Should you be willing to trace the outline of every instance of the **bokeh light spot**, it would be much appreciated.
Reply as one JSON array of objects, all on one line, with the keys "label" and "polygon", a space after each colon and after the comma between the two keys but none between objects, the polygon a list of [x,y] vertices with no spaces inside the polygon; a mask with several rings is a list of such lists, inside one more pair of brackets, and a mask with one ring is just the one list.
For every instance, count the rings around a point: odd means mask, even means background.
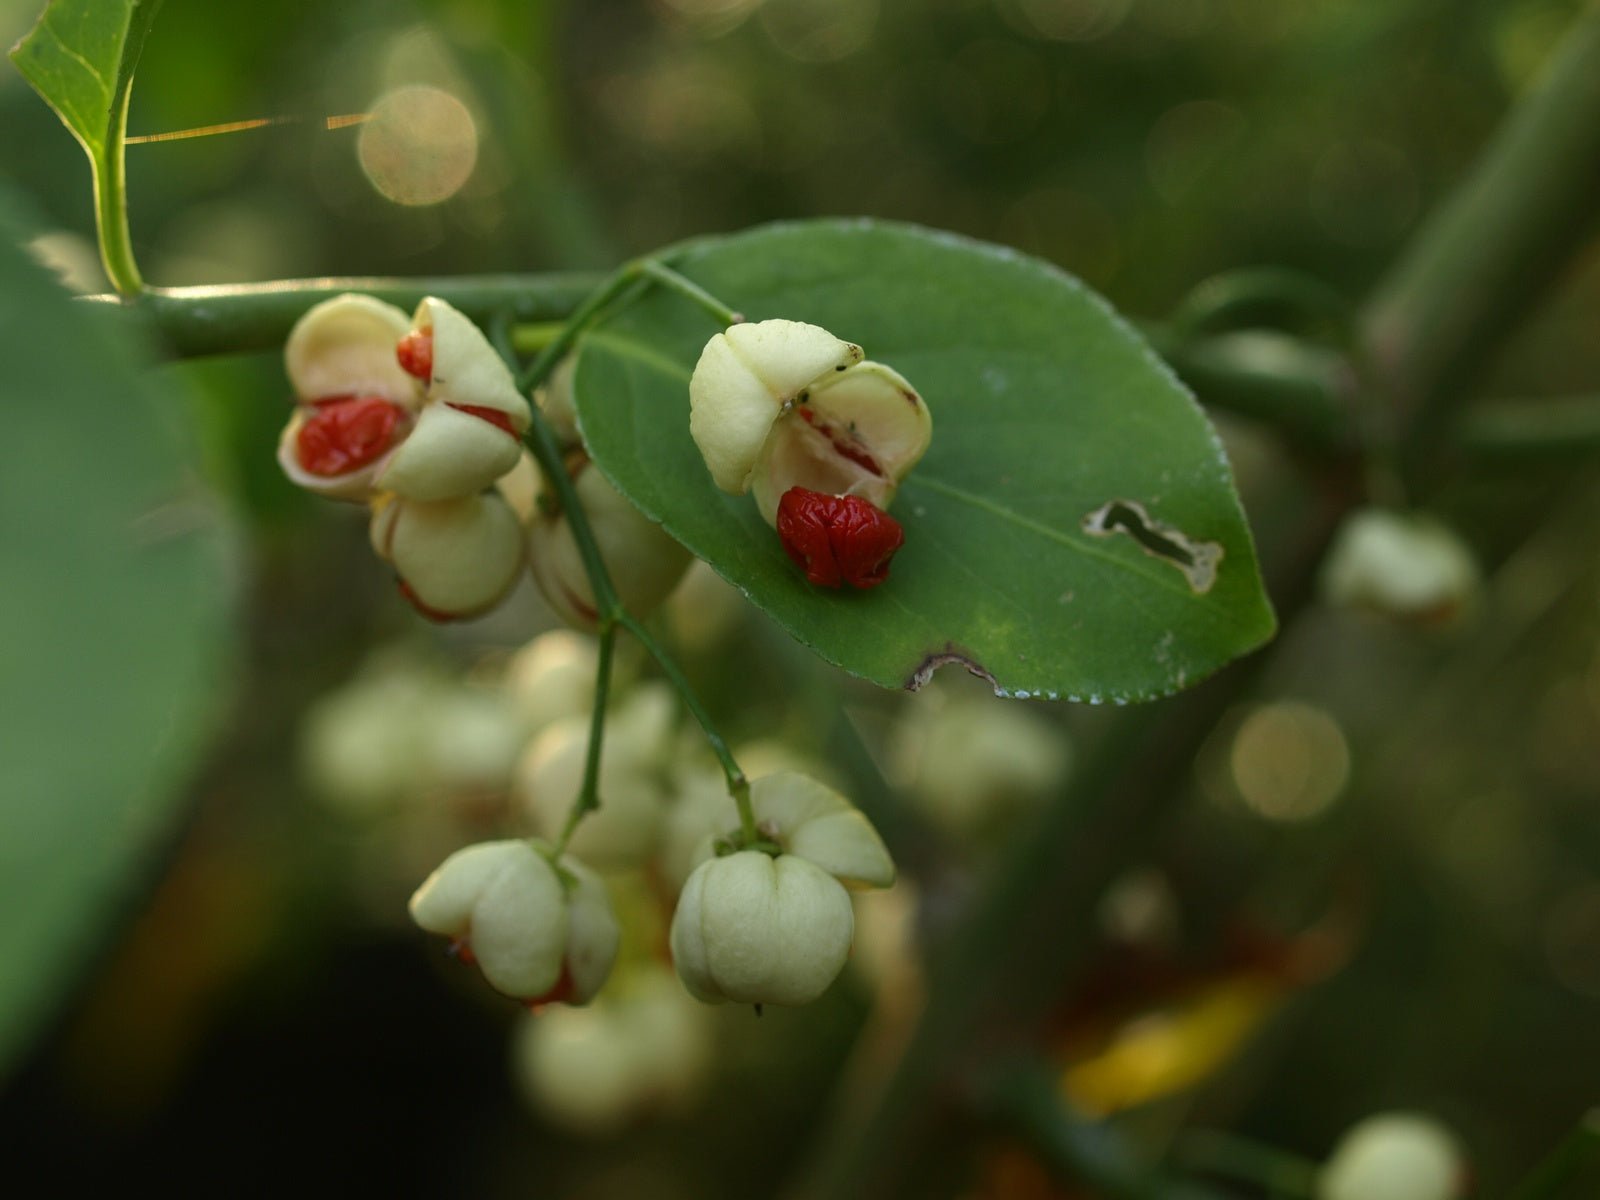
[{"label": "bokeh light spot", "polygon": [[1233,781],[1245,804],[1260,816],[1279,821],[1306,820],[1321,813],[1341,794],[1349,775],[1349,754],[1344,735],[1332,717],[1322,709],[1299,702],[1279,702],[1259,707],[1245,718],[1234,737],[1230,758]]},{"label": "bokeh light spot", "polygon": [[452,94],[434,87],[413,84],[386,93],[373,108],[371,118],[362,128],[358,143],[359,161],[370,182],[387,199],[406,206],[426,206],[441,203],[456,194],[471,176],[478,158],[478,134],[475,121],[466,106]]}]

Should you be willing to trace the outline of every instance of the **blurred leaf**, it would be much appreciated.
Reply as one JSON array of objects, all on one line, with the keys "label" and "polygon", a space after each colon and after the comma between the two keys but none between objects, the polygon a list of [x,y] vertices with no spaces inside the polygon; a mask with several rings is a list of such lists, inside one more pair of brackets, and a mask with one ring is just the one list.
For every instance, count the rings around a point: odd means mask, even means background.
[{"label": "blurred leaf", "polygon": [[[900,371],[922,392],[934,417],[933,446],[902,487],[894,510],[908,537],[887,584],[866,593],[827,593],[807,585],[749,500],[716,490],[688,433],[686,380],[713,326],[680,298],[655,290],[602,325],[584,343],[576,384],[584,432],[596,460],[622,491],[823,658],[883,686],[903,687],[928,668],[961,656],[1008,694],[1119,701],[1159,696],[1189,685],[1270,637],[1274,624],[1224,454],[1192,397],[1105,302],[1050,265],[1000,248],[910,227],[864,221],[783,224],[696,243],[671,257],[674,266],[753,320],[779,316],[821,324]],[[1197,561],[1218,551],[1214,581]]]},{"label": "blurred leaf", "polygon": [[0,1067],[15,1056],[118,916],[142,861],[166,834],[213,719],[223,708],[219,685],[229,634],[230,597],[224,531],[192,471],[193,449],[181,425],[183,412],[109,325],[113,314],[71,299],[17,247],[18,230],[0,194],[0,321],[14,345],[0,393],[8,428],[0,450],[0,713],[0,985]]},{"label": "blurred leaf", "polygon": [[19,71],[60,116],[88,154],[94,178],[97,216],[108,274],[120,292],[138,291],[139,277],[127,247],[124,201],[123,139],[134,69],[161,0],[51,0],[32,30],[12,49],[10,57]]}]

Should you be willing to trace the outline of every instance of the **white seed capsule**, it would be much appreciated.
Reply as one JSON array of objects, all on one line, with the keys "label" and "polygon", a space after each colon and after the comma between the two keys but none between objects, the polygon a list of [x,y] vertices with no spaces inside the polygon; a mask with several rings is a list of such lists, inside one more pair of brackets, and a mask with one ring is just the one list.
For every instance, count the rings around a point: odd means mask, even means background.
[{"label": "white seed capsule", "polygon": [[521,527],[507,503],[493,492],[431,503],[382,494],[374,503],[370,532],[372,544],[379,556],[391,563],[416,605],[445,620],[480,615],[500,603],[520,574],[525,551]]},{"label": "white seed capsule", "polygon": [[432,371],[427,390],[427,401],[459,408],[472,407],[503,413],[518,439],[526,431],[531,419],[527,400],[521,395],[507,365],[475,324],[448,302],[429,296],[420,303],[410,323],[413,330],[432,336]]},{"label": "white seed capsule", "polygon": [[490,984],[504,994],[531,1002],[587,1003],[602,986],[615,958],[620,935],[603,882],[570,855],[560,861],[560,875],[542,845],[521,839],[476,844],[452,854],[414,893],[408,906],[413,920],[426,931],[450,937],[467,949]]},{"label": "white seed capsule", "polygon": [[749,324],[737,324],[712,337],[703,349],[690,381],[690,431],[719,489],[738,495],[748,489],[751,476],[770,431],[784,409],[824,375],[850,367],[862,359],[861,347],[842,341],[819,326],[778,319]]},{"label": "white seed capsule", "polygon": [[764,519],[775,526],[778,503],[786,492],[796,486],[827,495],[855,495],[887,510],[902,479],[925,453],[931,438],[931,415],[919,395],[903,377],[883,364],[868,361],[820,379],[793,408],[776,421],[755,466],[749,485]]},{"label": "white seed capsule", "polygon": [[424,398],[417,382],[401,368],[396,359],[396,343],[410,329],[410,321],[402,310],[366,295],[346,293],[314,305],[296,322],[285,345],[285,368],[298,401],[307,405],[336,397],[372,396],[389,401],[415,414]]},{"label": "white seed capsule", "polygon": [[773,858],[759,851],[747,850],[705,862],[689,875],[671,925],[670,941],[675,967],[688,991],[702,1001],[790,1005],[806,1004],[820,996],[838,975],[848,955],[854,927],[853,913],[848,894],[836,879],[811,862],[792,854]]},{"label": "white seed capsule", "polygon": [[483,418],[443,404],[425,404],[411,432],[397,448],[374,479],[375,487],[416,500],[437,501],[472,495],[486,489],[517,466],[522,450],[519,440]]}]

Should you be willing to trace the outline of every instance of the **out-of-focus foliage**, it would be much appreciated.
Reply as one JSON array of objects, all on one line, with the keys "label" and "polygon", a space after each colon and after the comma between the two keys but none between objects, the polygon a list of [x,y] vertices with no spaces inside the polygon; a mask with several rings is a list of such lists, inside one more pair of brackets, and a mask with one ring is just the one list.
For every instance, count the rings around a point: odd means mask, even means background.
[{"label": "out-of-focus foliage", "polygon": [[[432,272],[604,266],[631,252],[775,218],[870,213],[1012,244],[1072,269],[1126,311],[1159,317],[1214,270],[1265,263],[1300,268],[1356,300],[1466,166],[1576,11],[1580,0],[1314,0],[623,0],[229,5],[167,0],[142,63],[129,131],[136,135],[266,117],[276,123],[244,132],[129,147],[133,235],[147,278],[168,285],[331,272]],[[1291,629],[1258,697],[1221,730],[1196,765],[1192,802],[1105,910],[1106,945],[1079,1000],[1060,1014],[1063,1075],[1138,1029],[1211,1029],[1178,1057],[1217,1066],[1169,1095],[1170,1074],[1119,1120],[1154,1148],[1178,1122],[1234,1130],[1320,1159],[1361,1114],[1391,1108],[1431,1110],[1459,1132],[1485,1195],[1498,1195],[1596,1099],[1589,1035],[1600,1012],[1600,557],[1600,480],[1584,463],[1519,475],[1493,468],[1448,476],[1426,503],[1458,530],[1486,567],[1482,609],[1466,627],[1422,634],[1327,610]],[[300,719],[315,699],[352,676],[370,644],[402,630],[455,667],[536,630],[537,600],[521,594],[496,618],[437,637],[421,632],[365,555],[359,518],[303,503],[271,462],[288,386],[272,357],[165,368],[194,387],[212,475],[255,532],[249,650],[232,690],[250,699],[198,786],[196,816],[166,873],[0,1102],[9,1132],[59,1164],[62,1186],[116,1183],[141,1170],[196,1184],[254,1165],[263,1187],[299,1187],[331,1157],[369,1189],[504,1193],[531,1185],[594,1196],[746,1196],[802,1153],[869,1000],[861,979],[805,1012],[719,1012],[714,1100],[597,1151],[523,1112],[505,1058],[510,1018],[401,924],[404,898],[447,848],[487,835],[495,802],[482,795],[363,823],[330,813],[295,766]],[[850,688],[713,587],[677,614],[690,670],[736,738],[780,736],[826,763],[878,822],[923,899],[922,930],[936,935],[985,866],[987,849],[925,829],[894,797],[897,700]],[[0,170],[45,212],[67,257],[94,228],[83,156],[17,74],[0,70]],[[1600,376],[1600,264],[1591,247],[1485,384],[1508,395],[1593,391]],[[445,140],[439,163],[473,165],[456,192],[427,205],[450,175],[398,176],[385,96],[421,86]],[[1286,516],[1257,502],[1291,468],[1280,445],[1257,431],[1228,426],[1229,451],[1262,546]],[[1243,979],[1272,990],[1244,1035],[1180,1020]],[[928,1147],[952,1182],[1000,1178],[1014,1148]],[[0,0],[0,36],[20,36],[36,16],[35,0]],[[1044,709],[1083,744],[1099,731],[1094,713]],[[902,970],[875,1018],[912,1005]]]},{"label": "out-of-focus foliage", "polygon": [[128,894],[138,891],[145,858],[170,834],[200,751],[229,705],[223,682],[234,581],[219,513],[195,472],[195,443],[177,396],[150,374],[106,313],[77,307],[17,243],[25,232],[10,191],[0,191],[0,326],[28,350],[10,363],[4,398],[11,435],[0,448],[0,539],[7,567],[0,591],[0,625],[7,631],[0,661],[0,895],[0,960],[0,1072],[21,1054],[68,983],[85,967]]}]

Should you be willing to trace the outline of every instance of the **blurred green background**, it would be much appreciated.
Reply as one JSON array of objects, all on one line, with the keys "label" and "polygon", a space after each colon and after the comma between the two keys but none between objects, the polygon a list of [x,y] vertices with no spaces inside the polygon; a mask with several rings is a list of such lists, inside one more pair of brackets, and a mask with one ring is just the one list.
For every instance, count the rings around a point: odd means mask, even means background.
[{"label": "blurred green background", "polygon": [[[793,216],[864,214],[919,222],[1015,246],[1064,265],[1133,316],[1161,317],[1213,272],[1264,263],[1304,270],[1356,302],[1474,157],[1582,5],[1578,0],[698,0],[227,5],[167,0],[141,64],[129,128],[135,136],[271,117],[254,130],[128,148],[133,241],[151,283],[182,286],[314,275],[597,269],[679,238]],[[430,862],[383,822],[353,820],[322,805],[297,767],[300,715],[380,645],[479,670],[546,623],[531,595],[467,629],[420,630],[365,551],[361,519],[294,492],[271,458],[288,392],[275,355],[167,366],[240,531],[241,649],[216,715],[223,732],[183,810],[0,1097],[0,1142],[49,1166],[54,1191],[158,1177],[177,1191],[704,1197],[764,1195],[805,1149],[872,992],[858,979],[807,1011],[721,1014],[724,1067],[699,1108],[602,1145],[554,1130],[519,1102],[505,1063],[506,1012],[447,969],[405,924],[400,904]],[[1225,1128],[1317,1159],[1357,1117],[1380,1108],[1424,1108],[1453,1125],[1470,1149],[1483,1196],[1500,1195],[1600,1094],[1600,476],[1584,461],[1454,472],[1427,498],[1482,556],[1489,578],[1481,611],[1464,629],[1418,634],[1320,608],[1284,632],[1259,700],[1300,702],[1314,711],[1245,708],[1230,716],[1196,764],[1191,795],[1137,879],[1158,879],[1168,916],[1147,947],[1184,986],[1261,976],[1272,996],[1215,1072],[1124,1114],[1142,1147],[1162,1153],[1183,1128]],[[783,733],[810,753],[838,759],[835,732],[808,722],[793,696],[842,694],[868,745],[904,702],[848,688],[747,614],[706,646],[679,630],[692,670],[741,737]],[[49,255],[93,276],[92,206],[83,154],[14,70],[0,69],[0,178],[23,196]],[[1600,369],[1600,243],[1592,242],[1483,385],[1490,396],[1594,391]],[[983,839],[924,833],[912,811],[901,853],[923,888],[931,931],[984,868]],[[1052,1195],[1002,1136],[936,1151],[940,1195]],[[1224,423],[1247,502],[1294,465],[1270,433]],[[1282,966],[1311,931],[1337,930],[1315,970]],[[739,663],[751,654],[797,685],[752,693]],[[901,828],[869,762],[838,767]],[[0,0],[0,39],[25,33],[39,5]],[[1088,714],[1051,709],[1065,735],[1094,729]],[[494,828],[479,812],[447,830]],[[1155,986],[1126,1003],[1162,1004]]]}]

